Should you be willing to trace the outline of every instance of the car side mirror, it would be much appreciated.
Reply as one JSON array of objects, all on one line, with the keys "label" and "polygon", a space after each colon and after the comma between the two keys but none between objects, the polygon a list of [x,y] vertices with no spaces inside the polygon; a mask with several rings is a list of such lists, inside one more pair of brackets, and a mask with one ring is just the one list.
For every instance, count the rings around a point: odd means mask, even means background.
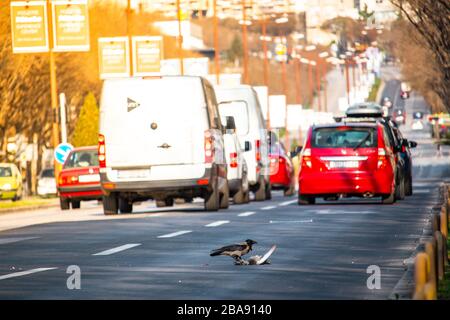
[{"label": "car side mirror", "polygon": [[226,119],[226,130],[236,130],[236,127],[234,117],[230,116],[227,116]]},{"label": "car side mirror", "polygon": [[251,143],[249,141],[245,141],[244,151],[246,152],[251,150]]},{"label": "car side mirror", "polygon": [[412,148],[416,148],[418,144],[416,143],[418,142],[412,141],[408,141],[409,147]]}]

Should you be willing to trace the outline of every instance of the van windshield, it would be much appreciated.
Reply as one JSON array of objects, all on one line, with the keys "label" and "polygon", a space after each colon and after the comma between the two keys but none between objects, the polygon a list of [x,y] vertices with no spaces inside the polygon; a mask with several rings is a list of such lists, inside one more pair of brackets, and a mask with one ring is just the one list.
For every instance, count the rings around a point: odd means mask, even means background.
[{"label": "van windshield", "polygon": [[97,166],[99,165],[98,158],[98,151],[96,150],[79,150],[81,151],[77,151],[70,153],[69,157],[65,163],[64,168],[73,168],[84,167]]},{"label": "van windshield", "polygon": [[312,144],[312,148],[372,148],[377,147],[377,132],[375,128],[365,127],[334,127],[330,128],[318,128],[313,131]]}]

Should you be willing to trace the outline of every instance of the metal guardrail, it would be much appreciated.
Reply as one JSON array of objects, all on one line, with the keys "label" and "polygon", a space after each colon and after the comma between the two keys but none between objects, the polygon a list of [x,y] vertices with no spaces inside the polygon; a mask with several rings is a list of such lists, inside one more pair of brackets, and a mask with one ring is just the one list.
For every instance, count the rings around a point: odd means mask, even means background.
[{"label": "metal guardrail", "polygon": [[431,240],[426,242],[424,252],[418,253],[415,259],[415,288],[413,296],[413,300],[433,300],[437,299],[437,292],[440,281],[444,280],[446,267],[449,262],[447,250],[447,244],[449,225],[450,199],[449,187],[445,185],[442,190],[443,202],[439,215],[433,212],[432,219],[433,236]]}]

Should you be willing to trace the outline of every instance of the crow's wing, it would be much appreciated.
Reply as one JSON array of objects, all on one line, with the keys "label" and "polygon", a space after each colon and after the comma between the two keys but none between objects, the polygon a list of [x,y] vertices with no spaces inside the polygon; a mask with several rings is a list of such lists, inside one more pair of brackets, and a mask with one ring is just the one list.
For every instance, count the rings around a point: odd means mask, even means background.
[{"label": "crow's wing", "polygon": [[244,244],[232,244],[234,245],[225,246],[218,249],[212,250],[210,255],[213,256],[222,255],[220,254],[225,254],[237,251],[242,251],[246,249],[248,245]]}]

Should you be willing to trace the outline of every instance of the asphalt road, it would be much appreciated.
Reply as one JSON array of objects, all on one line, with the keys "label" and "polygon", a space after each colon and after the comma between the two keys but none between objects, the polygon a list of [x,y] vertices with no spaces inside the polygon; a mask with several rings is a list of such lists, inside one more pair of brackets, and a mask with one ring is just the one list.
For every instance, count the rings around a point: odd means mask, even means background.
[{"label": "asphalt road", "polygon": [[[272,201],[233,206],[228,210],[211,213],[204,212],[200,202],[163,210],[157,209],[152,202],[146,202],[137,207],[134,214],[115,217],[104,217],[100,206],[95,203],[82,204],[82,209],[68,212],[51,209],[35,212],[15,214],[20,224],[8,223],[14,216],[0,216],[0,280],[0,299],[295,299],[387,299],[405,272],[405,263],[417,246],[431,208],[437,202],[439,184],[448,174],[448,149],[443,149],[443,155],[437,154],[427,132],[411,132],[406,125],[405,132],[408,137],[421,143],[415,151],[414,195],[393,205],[381,205],[379,199],[321,202],[317,205],[298,207],[295,197],[283,197],[281,193],[275,193]],[[258,241],[254,253],[263,254],[274,243],[278,247],[271,259],[271,264],[259,266],[235,266],[230,257],[209,257],[209,251],[220,246],[242,241],[248,238]],[[381,289],[367,289],[367,267],[374,265],[381,267]],[[69,290],[66,284],[68,278],[67,267],[77,265],[81,271],[81,289]],[[414,96],[404,104],[407,109],[427,107],[419,97]],[[387,85],[386,90],[395,90],[393,83]]]}]

